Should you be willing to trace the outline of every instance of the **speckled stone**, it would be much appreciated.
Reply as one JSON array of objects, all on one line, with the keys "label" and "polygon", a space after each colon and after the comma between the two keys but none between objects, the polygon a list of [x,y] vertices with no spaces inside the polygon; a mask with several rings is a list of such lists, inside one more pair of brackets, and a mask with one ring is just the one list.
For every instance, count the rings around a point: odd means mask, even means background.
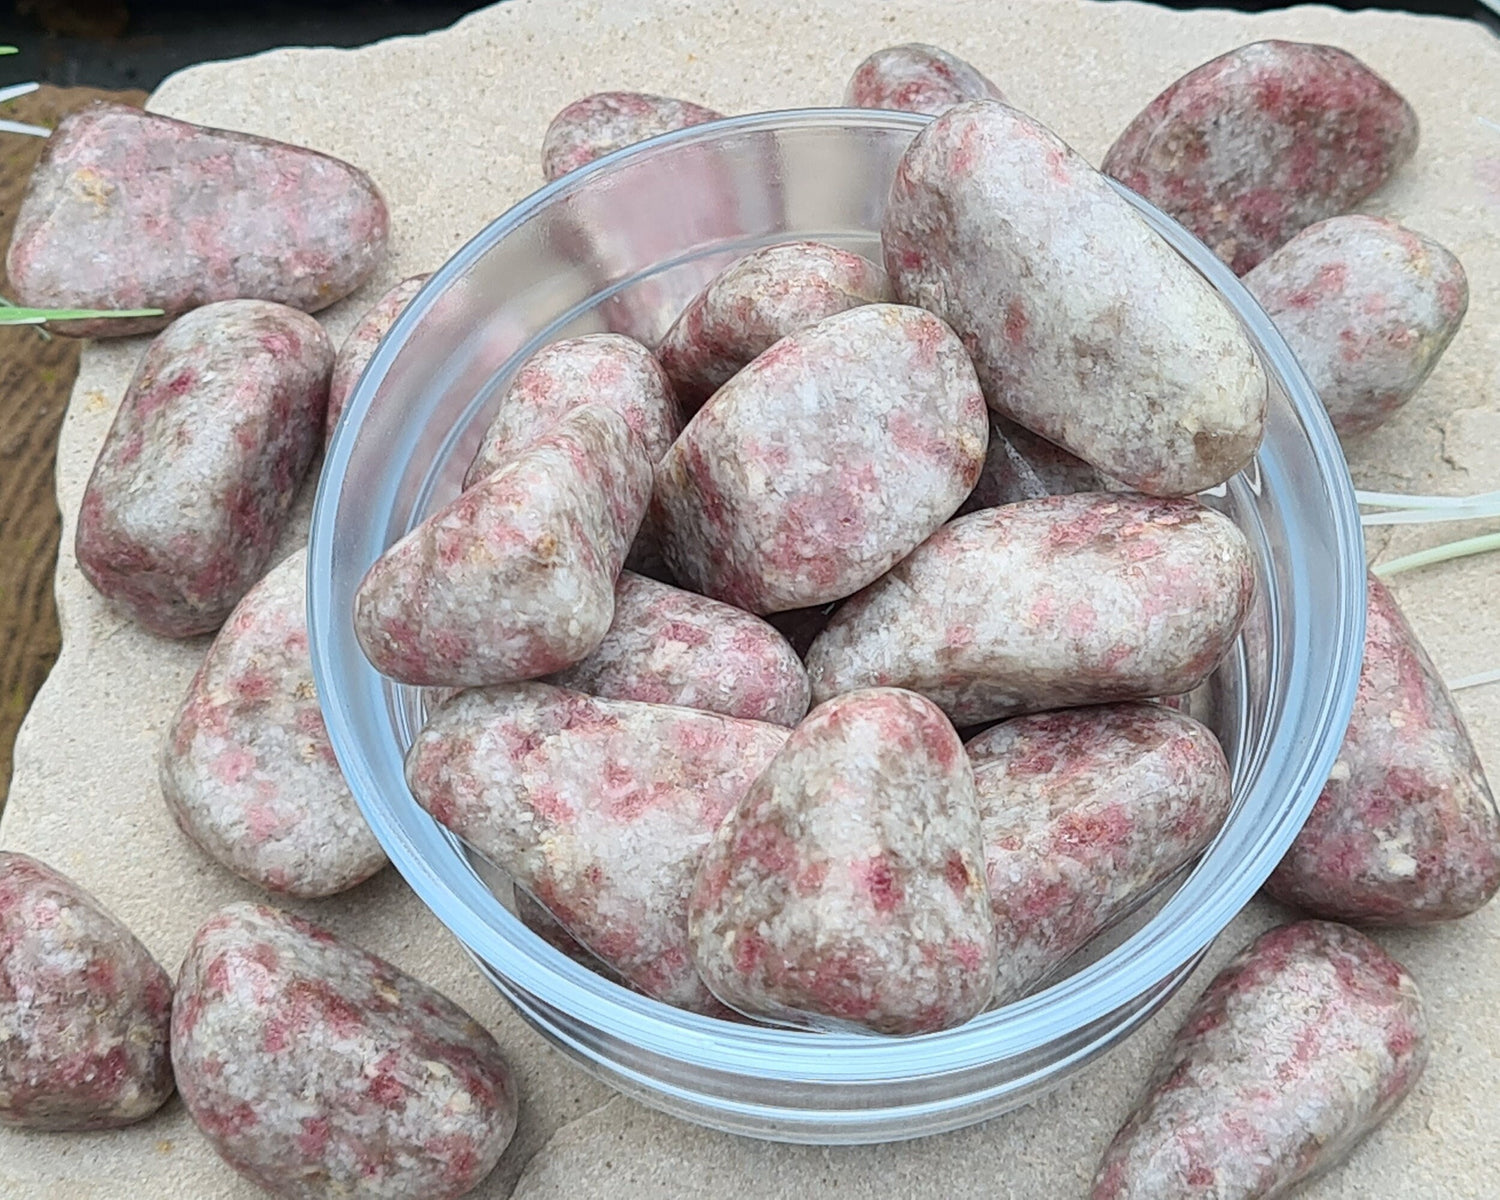
[{"label": "speckled stone", "polygon": [[594,334],[557,341],[541,349],[521,366],[502,395],[464,481],[467,488],[485,478],[551,428],[569,412],[586,404],[599,404],[622,416],[653,465],[661,460],[682,428],[682,417],[670,383],[649,351],[632,339],[616,334]]},{"label": "speckled stone", "polygon": [[595,650],[611,626],[615,581],[644,514],[651,484],[651,465],[622,416],[600,404],[575,409],[505,465],[434,514],[381,555],[361,581],[354,601],[354,627],[363,651],[378,671],[403,682],[432,686],[474,686],[540,677],[576,663]]},{"label": "speckled stone", "polygon": [[453,1200],[471,1191],[495,1166],[516,1128],[517,1100],[510,1069],[493,1037],[460,1008],[436,991],[320,927],[271,907],[236,903],[210,916],[193,937],[180,970],[172,1011],[172,1060],[183,1102],[199,1129],[229,1166],[276,1196],[305,1200],[344,1196],[391,1200],[414,1196]]},{"label": "speckled stone", "polygon": [[559,686],[606,697],[700,709],[729,716],[792,726],[807,712],[811,687],[801,660],[788,642],[766,622],[730,605],[629,572],[623,572],[616,584],[614,621],[600,645],[584,660],[549,678]]},{"label": "speckled stone", "polygon": [[688,960],[686,904],[698,860],[714,831],[788,737],[786,728],[670,706],[595,697],[536,683],[465,691],[435,711],[407,754],[406,777],[416,801],[539,900],[566,930],[642,991],[674,1005],[712,1013],[717,1007]]},{"label": "speckled stone", "polygon": [[306,553],[298,551],[271,570],[242,600],[219,633],[194,678],[161,749],[160,774],[162,793],[183,831],[211,857],[236,874],[275,893],[304,897],[329,896],[366,880],[387,862],[345,782],[328,738],[313,679],[307,636]]},{"label": "speckled stone", "polygon": [[1373,575],[1369,576],[1364,655],[1355,706],[1339,756],[1314,810],[1265,887],[1271,896],[1315,916],[1361,924],[1419,925],[1468,915],[1487,903],[1500,887],[1500,814],[1461,714],[1389,590]]},{"label": "speckled stone", "polygon": [[1005,96],[997,86],[969,63],[938,47],[919,43],[906,43],[876,51],[860,63],[850,78],[842,100],[846,106],[906,111],[936,115],[959,103],[986,98],[1004,101]]},{"label": "speckled stone", "polygon": [[694,964],[715,995],[742,1014],[812,1028],[859,1029],[888,1034],[927,1033],[960,1025],[983,1009],[994,991],[996,949],[985,877],[981,825],[972,768],[957,735],[937,707],[913,692],[872,688],[838,697],[810,713],[721,824],[701,860],[688,909],[688,932]]},{"label": "speckled stone", "polygon": [[1169,86],[1126,126],[1104,159],[1104,170],[1179,220],[1239,273],[1244,273],[1310,223],[1350,210],[1412,157],[1418,143],[1418,118],[1409,103],[1376,73],[1340,47],[1266,41],[1244,46],[1199,66]]},{"label": "speckled stone", "polygon": [[[1360,207],[1432,235],[1463,259],[1471,281],[1470,316],[1418,396],[1349,453],[1360,487],[1454,493],[1490,489],[1500,467],[1500,137],[1477,116],[1500,120],[1500,44],[1474,22],[1314,7],[1255,14],[1079,0],[805,0],[794,7],[711,1],[508,0],[438,33],[351,50],[299,49],[178,71],[150,101],[166,114],[306,144],[369,168],[392,206],[391,257],[367,286],[321,316],[337,342],[390,285],[442,261],[502,210],[538,186],[537,153],[549,118],[572,99],[614,87],[669,91],[732,113],[830,102],[862,57],[896,41],[934,41],[967,59],[1097,164],[1126,120],[1183,72],[1242,43],[1274,37],[1342,44],[1388,79],[1421,113],[1423,142],[1411,164]],[[1211,950],[1197,976],[1132,1038],[1086,1072],[1026,1108],[967,1131],[884,1146],[822,1148],[771,1144],[697,1128],[618,1096],[558,1053],[516,1016],[393,870],[347,894],[292,907],[437,987],[497,1033],[514,1067],[523,1103],[515,1141],[475,1197],[559,1200],[617,1194],[664,1200],[779,1200],[813,1193],[834,1200],[885,1200],[894,1194],[950,1200],[1045,1200],[1085,1196],[1098,1157],[1135,1100],[1155,1058],[1211,974],[1283,912],[1256,899]],[[58,485],[65,530],[56,586],[64,637],[62,655],[21,733],[0,843],[40,855],[82,882],[164,962],[176,962],[198,924],[221,905],[259,893],[207,860],[179,834],[155,786],[158,745],[203,655],[203,643],[165,643],[112,614],[77,572],[69,546],[81,490],[143,345],[120,341],[88,347],[60,445]],[[1421,980],[1434,1032],[1432,1059],[1411,1097],[1335,1172],[1304,1187],[1297,1200],[1487,1200],[1500,1190],[1500,1107],[1491,1102],[1500,1067],[1500,905],[1455,923],[1375,935]],[[64,1139],[0,1129],[0,1191],[10,1200],[116,1200],[123,1195],[255,1200],[264,1194],[223,1165],[176,1104],[149,1121],[113,1134]],[[1493,556],[1399,576],[1392,587],[1438,667],[1450,679],[1500,664]],[[1500,762],[1500,687],[1454,693],[1482,760]],[[1460,530],[1404,527],[1371,532],[1371,553],[1386,559],[1436,543]],[[278,555],[295,549],[305,530],[307,488]]]},{"label": "speckled stone", "polygon": [[[660,461],[682,429],[683,413],[674,389],[650,351],[633,339],[619,334],[604,333],[564,339],[542,348],[520,367],[502,395],[464,479],[465,489],[474,486],[536,441],[574,409],[595,403],[620,414],[653,466]],[[655,575],[663,573],[658,532],[649,517],[642,523],[626,561],[632,568]]]},{"label": "speckled stone", "polygon": [[343,298],[367,280],[385,258],[389,233],[388,207],[370,177],[352,165],[292,144],[175,121],[128,106],[98,103],[64,118],[49,141],[17,218],[5,265],[18,303],[28,306],[97,309],[163,308],[164,317],[60,323],[58,329],[74,336],[116,337],[159,328],[189,309],[216,301],[252,297],[315,312]]},{"label": "speckled stone", "polygon": [[317,449],[334,355],[329,339],[314,319],[286,306],[258,300],[229,300],[205,306],[182,316],[152,342],[141,361],[91,473],[76,527],[75,554],[92,584],[152,632],[179,639],[213,631],[265,571],[288,519],[297,488]]},{"label": "speckled stone", "polygon": [[1355,214],[1331,218],[1305,229],[1244,276],[1246,286],[1269,315],[1303,367],[1341,437],[1366,433],[1382,424],[1415,394],[1455,335],[1468,308],[1468,284],[1462,265],[1448,250],[1431,239],[1388,220]]},{"label": "speckled stone", "polygon": [[1188,495],[1223,482],[1250,461],[1262,437],[1268,382],[1232,311],[1108,182],[1056,134],[1025,113],[993,101],[974,101],[950,110],[919,133],[899,164],[881,229],[885,263],[898,299],[936,312],[963,338],[991,407],[1129,485],[1154,495]]},{"label": "speckled stone", "polygon": [[849,308],[893,299],[884,269],[861,256],[819,242],[787,242],[757,250],[731,264],[694,297],[663,336],[656,353],[681,398],[693,412],[732,376],[781,338]]},{"label": "speckled stone", "polygon": [[1204,849],[1227,817],[1232,799],[1228,764],[1212,732],[1191,718],[1153,704],[1119,704],[1020,717],[997,725],[965,744],[974,768],[997,948],[997,1005],[1017,999]]},{"label": "speckled stone", "polygon": [[1215,978],[1194,1006],[1155,1070],[1145,1097],[1105,1153],[1090,1200],[1239,1200],[1286,1195],[1297,1183],[1337,1163],[1405,1098],[1420,1076],[1428,1055],[1428,1026],[1421,995],[1411,974],[1372,941],[1346,926],[1314,921],[1280,927],[1261,936]]},{"label": "speckled stone", "polygon": [[29,855],[0,851],[0,1124],[42,1131],[76,1131],[118,1128],[142,1120],[158,1109],[172,1093],[173,1081],[168,1049],[172,989],[169,977],[128,929],[74,882]]},{"label": "speckled stone", "polygon": [[879,577],[953,514],[979,478],[988,433],[984,404],[972,366],[954,333],[933,315],[904,305],[868,304],[841,312],[781,339],[722,387],[689,423],[657,469],[651,513],[662,535],[663,556],[677,579],[699,591],[761,614],[816,605],[847,596]]},{"label": "speckled stone", "polygon": [[667,132],[717,119],[723,114],[691,102],[658,95],[619,91],[594,94],[571,103],[556,115],[548,126],[542,144],[542,167],[544,176],[549,182],[594,160],[623,147]]},{"label": "speckled stone", "polygon": [[960,726],[1059,707],[1142,699],[1188,691],[1202,682],[1227,651],[1248,613],[1255,586],[1254,565],[1246,538],[1230,520],[1193,500],[1098,492],[1041,498],[972,513],[946,524],[886,575],[840,606],[805,656],[815,703],[860,687],[905,687],[931,698]]}]

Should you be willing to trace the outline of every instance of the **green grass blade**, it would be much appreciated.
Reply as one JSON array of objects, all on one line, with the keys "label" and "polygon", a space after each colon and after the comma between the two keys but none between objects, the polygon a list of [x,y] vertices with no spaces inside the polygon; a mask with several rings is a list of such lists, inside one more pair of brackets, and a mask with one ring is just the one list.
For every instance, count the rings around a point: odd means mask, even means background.
[{"label": "green grass blade", "polygon": [[1500,532],[1446,543],[1374,566],[1372,570],[1379,577],[1386,578],[1399,573],[1454,559],[1500,550]]},{"label": "green grass blade", "polygon": [[161,309],[108,310],[66,309],[43,309],[9,306],[0,308],[0,325],[26,325],[39,324],[49,321],[61,321],[109,318],[134,318],[155,317],[165,315]]},{"label": "green grass blade", "polygon": [[[38,325],[32,327],[39,338],[45,342],[50,342],[53,336],[44,328]],[[7,297],[0,293],[0,307],[11,309],[17,308],[17,305]]]}]

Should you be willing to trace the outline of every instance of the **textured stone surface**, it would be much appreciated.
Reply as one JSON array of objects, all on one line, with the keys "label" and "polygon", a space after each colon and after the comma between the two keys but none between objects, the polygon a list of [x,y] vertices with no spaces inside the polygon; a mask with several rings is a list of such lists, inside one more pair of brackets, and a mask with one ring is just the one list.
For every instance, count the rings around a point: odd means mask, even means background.
[{"label": "textured stone surface", "polygon": [[807,712],[811,690],[804,667],[789,643],[769,624],[733,606],[629,572],[622,572],[615,589],[614,620],[603,641],[586,659],[549,678],[550,683],[600,696],[700,709],[739,718],[792,726]]},{"label": "textured stone surface", "polygon": [[[584,404],[599,404],[618,413],[636,437],[652,467],[659,462],[681,430],[683,419],[677,396],[654,357],[640,343],[619,334],[605,333],[560,340],[541,349],[521,366],[498,401],[497,410],[465,475],[464,487],[472,487],[539,438],[573,410]],[[659,537],[650,519],[642,523],[626,564],[654,576],[661,573]]]},{"label": "textured stone surface", "polygon": [[607,92],[587,96],[566,106],[549,124],[542,145],[543,176],[550,181],[622,147],[674,130],[716,119],[722,114],[692,102],[657,95],[629,92]]},{"label": "textured stone surface", "polygon": [[719,827],[701,861],[687,913],[693,963],[714,994],[737,1011],[795,1025],[899,1034],[930,1032],[960,1025],[983,1009],[995,988],[995,948],[973,771],[955,732],[937,707],[911,691],[873,689],[841,695],[809,714]]},{"label": "textured stone surface", "polygon": [[543,903],[568,931],[644,992],[678,1006],[709,1012],[716,1008],[688,959],[686,904],[700,857],[716,828],[788,738],[782,726],[670,706],[594,697],[545,684],[468,690],[444,704],[431,717],[406,756],[406,777],[417,802]]},{"label": "textured stone surface", "polygon": [[1468,285],[1462,266],[1442,245],[1397,223],[1352,213],[1309,226],[1245,276],[1245,284],[1267,312],[1306,371],[1341,436],[1357,435],[1376,428],[1412,397],[1431,372],[1461,324],[1468,305]]},{"label": "textured stone surface", "polygon": [[985,408],[973,367],[953,331],[927,312],[902,305],[870,304],[843,311],[783,338],[723,386],[688,424],[657,470],[650,514],[662,533],[663,554],[674,575],[697,590],[761,614],[815,605],[845,597],[879,577],[953,514],[978,480],[988,436]]},{"label": "textured stone surface", "polygon": [[1004,100],[1001,90],[972,65],[939,47],[918,43],[906,43],[876,51],[860,63],[850,78],[843,99],[845,106],[909,111],[935,115],[963,101],[986,98]]},{"label": "textured stone surface", "polygon": [[884,269],[867,259],[832,246],[807,241],[785,243],[759,249],[729,265],[690,302],[663,337],[656,351],[679,396],[692,412],[745,365],[783,337],[834,314],[862,304],[892,300]]},{"label": "textured stone surface", "polygon": [[[1471,23],[1315,8],[1257,16],[1075,0],[807,1],[793,10],[709,0],[637,3],[508,1],[445,32],[357,51],[298,50],[187,70],[166,83],[152,103],[165,112],[305,143],[369,167],[393,205],[392,258],[366,289],[324,315],[335,341],[399,278],[434,266],[536,184],[538,148],[550,116],[576,97],[620,85],[700,97],[725,112],[827,103],[864,55],[899,40],[933,40],[972,62],[1096,163],[1126,120],[1184,71],[1241,43],[1273,36],[1341,43],[1411,99],[1423,121],[1423,143],[1410,166],[1364,207],[1432,235],[1463,259],[1471,281],[1471,315],[1419,395],[1350,453],[1357,481],[1369,488],[1462,492],[1494,488],[1500,424],[1500,137],[1477,117],[1500,121],[1500,43]],[[1273,919],[1274,907],[1258,900],[1233,925],[1183,992],[1117,1053],[1027,1109],[962,1133],[881,1147],[786,1147],[716,1134],[649,1111],[577,1071],[522,1023],[392,871],[345,896],[292,907],[437,987],[497,1033],[516,1071],[523,1108],[517,1138],[477,1197],[499,1200],[530,1164],[516,1195],[532,1200],[614,1195],[669,1200],[777,1200],[809,1194],[856,1200],[908,1195],[960,1200],[1055,1200],[1086,1195],[1096,1160],[1137,1097],[1155,1057],[1213,971]],[[58,485],[67,529],[57,583],[67,646],[22,733],[0,841],[53,860],[127,922],[163,962],[177,962],[196,926],[221,904],[259,894],[206,861],[179,836],[154,786],[156,749],[206,646],[165,644],[112,615],[79,575],[68,548],[82,486],[143,345],[118,343],[89,348],[63,434]],[[1377,936],[1421,980],[1433,1030],[1433,1056],[1412,1097],[1335,1173],[1307,1187],[1298,1200],[1489,1200],[1500,1188],[1500,1108],[1491,1103],[1500,1060],[1493,1016],[1500,1003],[1500,907],[1449,925]],[[0,1186],[9,1200],[117,1200],[122,1194],[253,1200],[263,1195],[220,1163],[175,1101],[157,1118],[117,1134],[70,1140],[0,1131]],[[1494,560],[1477,559],[1398,577],[1394,590],[1443,674],[1451,679],[1500,663],[1500,615],[1494,607]],[[1500,763],[1500,687],[1455,693],[1483,761]],[[1380,531],[1371,548],[1392,558],[1466,529]]]},{"label": "textured stone surface", "polygon": [[354,596],[354,626],[364,652],[376,669],[403,682],[439,686],[484,685],[538,677],[573,665],[595,650],[611,626],[615,581],[644,515],[651,485],[651,465],[621,415],[601,405],[587,405],[570,413],[510,461],[406,534],[372,565]]},{"label": "textured stone surface", "polygon": [[182,1099],[197,1126],[229,1165],[276,1196],[307,1200],[345,1195],[397,1200],[409,1195],[452,1200],[468,1192],[493,1169],[516,1129],[517,1104],[509,1067],[492,1035],[447,997],[319,926],[265,905],[233,904],[209,916],[192,939],[180,969],[172,1012],[172,1061]]},{"label": "textured stone surface", "polygon": [[1104,170],[1181,221],[1239,273],[1246,272],[1306,225],[1350,209],[1410,159],[1418,143],[1418,117],[1408,103],[1377,74],[1339,47],[1269,41],[1256,43],[1202,65],[1168,87],[1127,125],[1104,159]]},{"label": "textured stone surface", "polygon": [[963,339],[992,408],[1136,488],[1157,495],[1188,495],[1220,483],[1250,462],[1262,435],[1267,384],[1261,367],[1230,309],[1097,170],[1034,117],[993,101],[975,101],[948,111],[920,132],[898,165],[881,231],[885,265],[898,298],[941,316]]},{"label": "textured stone surface", "polygon": [[61,323],[58,328],[72,336],[118,336],[159,327],[192,307],[239,296],[268,300],[315,312],[346,296],[369,278],[385,258],[389,233],[388,207],[370,178],[354,166],[305,149],[169,120],[125,106],[99,104],[67,118],[53,135],[18,218],[6,265],[18,302],[28,306],[97,309],[161,308],[165,317]]},{"label": "textured stone surface", "polygon": [[553,342],[536,353],[521,366],[504,392],[465,477],[466,488],[479,482],[557,423],[567,413],[584,404],[599,404],[618,413],[640,442],[652,465],[660,461],[681,429],[682,420],[670,385],[650,353],[641,344],[619,334],[595,334]]},{"label": "textured stone surface", "polygon": [[296,489],[317,451],[334,351],[318,322],[293,308],[258,300],[228,300],[188,312],[154,340],[140,364],[90,477],[77,525],[75,553],[91,583],[144,626],[166,637],[187,637],[213,631],[265,571],[289,517]]},{"label": "textured stone surface", "polygon": [[183,831],[211,857],[236,874],[275,893],[314,898],[339,892],[365,880],[386,864],[385,854],[361,814],[334,757],[315,688],[307,635],[306,554],[300,550],[275,566],[246,596],[221,629],[190,686],[161,748],[160,781],[162,793]]},{"label": "textured stone surface", "polygon": [[1500,886],[1500,814],[1460,713],[1387,587],[1370,576],[1364,656],[1355,708],[1339,755],[1312,815],[1265,886],[1271,895],[1314,916],[1357,923],[1415,925],[1465,916],[1487,903]]},{"label": "textured stone surface", "polygon": [[1187,716],[1150,704],[1121,704],[1069,710],[1019,718],[995,725],[965,745],[974,767],[997,947],[997,1005],[1017,999],[1204,848],[1228,815],[1231,799],[1230,772],[1213,733]]},{"label": "textured stone surface", "polygon": [[1407,970],[1367,937],[1345,926],[1315,921],[1280,927],[1261,936],[1216,977],[1194,1007],[1157,1066],[1145,1097],[1105,1153],[1091,1195],[1093,1200],[1243,1200],[1285,1195],[1299,1182],[1336,1164],[1406,1097],[1422,1072],[1428,1053],[1428,1028],[1420,991]]},{"label": "textured stone surface", "polygon": [[1254,562],[1246,538],[1226,517],[1191,499],[1093,492],[1039,498],[969,514],[947,524],[879,580],[842,604],[806,656],[815,704],[857,687],[907,687],[935,701],[960,727],[1028,712],[1181,693],[1198,686],[1228,650],[1249,609],[1255,586]]},{"label": "textured stone surface", "polygon": [[168,1046],[172,990],[170,978],[133,934],[72,881],[29,855],[0,851],[0,1124],[45,1131],[74,1131],[116,1128],[144,1119],[159,1108],[174,1090]]}]

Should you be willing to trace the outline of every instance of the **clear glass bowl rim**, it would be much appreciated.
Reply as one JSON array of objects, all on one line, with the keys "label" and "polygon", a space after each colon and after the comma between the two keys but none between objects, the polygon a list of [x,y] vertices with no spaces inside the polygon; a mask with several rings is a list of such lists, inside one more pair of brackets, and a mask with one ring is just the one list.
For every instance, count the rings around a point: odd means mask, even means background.
[{"label": "clear glass bowl rim", "polygon": [[869,109],[808,108],[741,115],[670,132],[609,154],[539,189],[499,216],[440,267],[395,322],[358,381],[328,450],[315,498],[309,543],[309,639],[317,688],[333,748],[368,824],[409,886],[472,954],[529,996],[605,1034],[686,1066],[814,1085],[905,1079],[962,1072],[1044,1050],[1059,1038],[1104,1020],[1170,978],[1202,953],[1259,888],[1299,831],[1335,761],[1354,700],[1364,633],[1364,543],[1343,453],[1320,401],[1284,340],[1232,271],[1181,226],[1122,185],[1114,185],[1156,230],[1212,282],[1254,334],[1302,421],[1329,497],[1343,609],[1333,671],[1319,706],[1318,735],[1295,771],[1298,782],[1252,855],[1241,861],[1225,885],[1202,896],[1194,886],[1215,854],[1213,848],[1155,917],[1113,951],[1050,987],[951,1030],[899,1039],[738,1025],[677,1010],[609,983],[536,938],[486,887],[454,848],[452,864],[436,864],[417,851],[397,812],[403,805],[414,820],[433,821],[408,794],[404,780],[378,778],[362,752],[337,699],[339,668],[330,651],[335,614],[330,596],[335,516],[357,430],[395,356],[429,307],[487,251],[543,208],[633,160],[672,147],[738,134],[828,123],[919,132],[931,118],[915,114]]}]

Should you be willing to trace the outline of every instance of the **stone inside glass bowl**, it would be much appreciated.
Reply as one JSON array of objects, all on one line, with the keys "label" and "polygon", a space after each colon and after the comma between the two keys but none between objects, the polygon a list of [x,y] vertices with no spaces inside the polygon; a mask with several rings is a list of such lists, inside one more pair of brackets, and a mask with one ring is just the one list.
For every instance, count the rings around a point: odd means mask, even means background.
[{"label": "stone inside glass bowl", "polygon": [[1265,443],[1253,467],[1203,499],[1238,522],[1257,554],[1259,598],[1237,647],[1191,705],[1218,732],[1233,769],[1235,808],[1215,843],[1167,895],[1044,989],[948,1032],[901,1039],[810,1033],[729,1023],[675,1010],[616,986],[561,954],[521,925],[486,882],[487,869],[415,804],[404,783],[401,758],[423,718],[426,696],[380,677],[360,654],[351,625],[352,594],[367,568],[388,545],[454,496],[506,380],[536,348],[563,336],[610,329],[654,343],[686,301],[728,262],[756,247],[794,238],[815,238],[879,259],[879,219],[898,158],[927,117],[865,110],[822,109],[743,116],[679,131],[613,154],[544,188],[499,218],[435,273],[383,342],[353,394],[325,462],[311,529],[309,619],[315,674],[334,749],[365,816],[397,868],[521,1014],[563,1051],[628,1094],[685,1118],[733,1132],[791,1141],[845,1144],[925,1135],[978,1121],[1034,1098],[1128,1035],[1169,996],[1274,866],[1310,810],[1340,745],[1356,685],[1363,635],[1364,547],[1342,455],[1318,400],[1276,331],[1230,272],[1182,228],[1127,192],[1146,220],[1215,286],[1243,323],[1273,383]]}]

